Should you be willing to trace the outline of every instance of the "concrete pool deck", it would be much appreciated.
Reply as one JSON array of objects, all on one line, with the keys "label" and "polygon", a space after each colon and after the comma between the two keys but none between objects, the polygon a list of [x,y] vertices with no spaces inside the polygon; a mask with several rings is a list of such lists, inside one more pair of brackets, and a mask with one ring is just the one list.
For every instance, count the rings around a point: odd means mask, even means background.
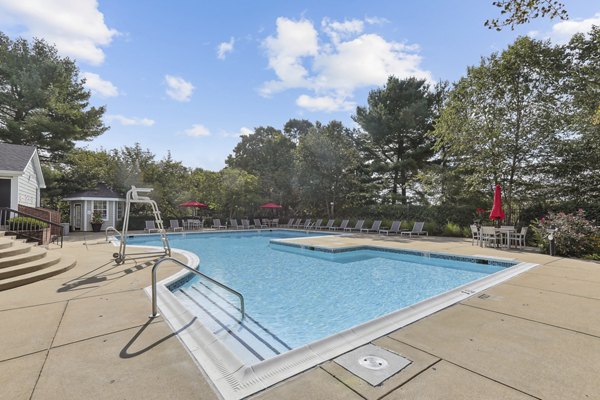
[{"label": "concrete pool deck", "polygon": [[[253,396],[257,399],[461,399],[585,399],[600,398],[600,312],[600,264],[524,251],[471,247],[471,240],[442,238],[406,238],[356,235],[351,237],[304,238],[303,242],[331,247],[367,244],[460,254],[512,258],[541,265],[518,276],[376,340],[374,344],[400,354],[414,362],[379,386],[373,387],[332,361],[321,364]],[[150,259],[131,260],[117,267],[112,261],[113,245],[105,243],[103,234],[88,234],[86,243],[82,235],[71,235],[60,252],[77,257],[77,267],[50,279],[0,293],[0,385],[3,399],[166,399],[214,399],[218,396],[178,339],[162,319],[149,320],[150,300],[142,290],[150,284]],[[164,265],[159,273],[160,280],[179,271],[175,265]]]}]

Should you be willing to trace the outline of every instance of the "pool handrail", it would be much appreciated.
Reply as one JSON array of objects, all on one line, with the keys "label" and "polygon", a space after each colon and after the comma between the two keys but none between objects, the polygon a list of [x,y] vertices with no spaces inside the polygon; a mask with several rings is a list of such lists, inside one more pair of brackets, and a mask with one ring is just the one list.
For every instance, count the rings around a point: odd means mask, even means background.
[{"label": "pool handrail", "polygon": [[108,232],[111,231],[112,231],[118,234],[120,238],[122,235],[114,226],[110,226],[105,229],[105,241],[108,242]]},{"label": "pool handrail", "polygon": [[172,257],[165,256],[156,261],[152,269],[152,314],[148,317],[153,318],[160,316],[157,309],[157,295],[156,290],[158,265],[165,261],[171,261],[199,276],[203,277],[211,282],[237,296],[240,301],[240,309],[243,321],[245,314],[245,304],[243,295],[239,292],[193,268],[186,264]]}]

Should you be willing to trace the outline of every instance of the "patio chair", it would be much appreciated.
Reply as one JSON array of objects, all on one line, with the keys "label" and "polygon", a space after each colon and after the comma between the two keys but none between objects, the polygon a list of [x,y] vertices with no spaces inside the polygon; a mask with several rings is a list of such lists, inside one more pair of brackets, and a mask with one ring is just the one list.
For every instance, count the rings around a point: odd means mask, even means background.
[{"label": "patio chair", "polygon": [[144,232],[150,233],[155,232],[159,232],[160,230],[156,227],[155,222],[154,220],[147,220],[146,219],[145,224]]},{"label": "patio chair", "polygon": [[310,229],[312,224],[311,223],[311,219],[307,219],[302,227],[304,229]]},{"label": "patio chair", "polygon": [[323,219],[317,219],[317,221],[309,228],[314,229],[320,229],[320,228],[322,224]]},{"label": "patio chair", "polygon": [[411,231],[403,231],[402,230],[401,235],[409,235],[409,237],[412,237],[412,235],[420,235],[424,234],[428,237],[428,232],[423,230],[424,222],[415,222]]},{"label": "patio chair", "polygon": [[237,220],[238,219],[230,219],[230,225],[231,229],[242,229],[242,226],[238,225]]},{"label": "patio chair", "polygon": [[176,220],[171,220],[169,221],[170,225],[169,229],[175,232],[176,231],[183,231],[183,227],[181,226],[179,226],[179,220],[175,219]]},{"label": "patio chair", "polygon": [[389,236],[390,233],[399,234],[401,231],[400,226],[401,228],[401,221],[397,221],[394,221],[389,229],[381,229],[379,230],[379,234],[383,234],[384,233]]},{"label": "patio chair", "polygon": [[478,244],[481,239],[481,233],[478,229],[477,225],[474,224],[470,225],[470,226],[472,237],[472,245],[476,244],[475,243],[476,241]]},{"label": "patio chair", "polygon": [[302,223],[302,219],[297,219],[293,226],[295,228],[299,228],[301,227],[303,222]]},{"label": "patio chair", "polygon": [[279,225],[279,220],[278,218],[271,220],[271,226],[274,227],[278,227]]},{"label": "patio chair", "polygon": [[520,232],[511,232],[510,238],[511,244],[514,243],[516,247],[524,248],[526,243],[525,241],[528,229],[528,227],[522,227]]},{"label": "patio chair", "polygon": [[292,219],[290,219],[286,225],[287,228],[292,228],[294,224],[295,220],[293,217]]},{"label": "patio chair", "polygon": [[333,230],[345,230],[349,222],[349,220],[347,219],[345,220],[343,220],[339,227],[332,226],[328,229]]},{"label": "patio chair", "polygon": [[335,221],[335,219],[329,219],[326,225],[324,226],[315,226],[315,229],[320,229],[318,230],[325,229],[330,229],[333,225]]},{"label": "patio chair", "polygon": [[244,230],[245,229],[250,229],[255,227],[254,225],[250,225],[250,223],[248,219],[242,219],[241,222]]},{"label": "patio chair", "polygon": [[351,232],[357,230],[355,231],[359,231],[361,230],[363,225],[364,225],[364,220],[357,220],[357,221],[354,227],[348,227],[344,228],[344,231],[348,231]]},{"label": "patio chair", "polygon": [[220,219],[213,219],[213,223],[212,228],[219,229],[225,229],[227,228],[226,225],[222,225]]},{"label": "patio chair", "polygon": [[382,221],[381,220],[378,220],[374,221],[371,227],[372,228],[363,228],[359,231],[362,232],[368,233],[371,232],[378,232]]},{"label": "patio chair", "polygon": [[501,240],[501,236],[499,232],[497,231],[495,227],[491,226],[482,226],[481,229],[481,240],[484,244],[493,243],[497,246],[499,245]]},{"label": "patio chair", "polygon": [[260,219],[255,218],[254,220],[254,224],[255,228],[260,229],[264,228],[268,228],[268,225],[261,223]]}]

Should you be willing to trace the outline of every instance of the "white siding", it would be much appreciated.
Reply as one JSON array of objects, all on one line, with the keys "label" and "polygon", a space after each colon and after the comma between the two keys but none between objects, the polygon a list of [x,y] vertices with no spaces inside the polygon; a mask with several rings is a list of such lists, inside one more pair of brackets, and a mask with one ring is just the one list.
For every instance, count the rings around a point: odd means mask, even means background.
[{"label": "white siding", "polygon": [[17,178],[18,184],[18,203],[27,206],[31,207],[35,207],[39,206],[38,189],[38,181],[31,160],[23,172],[25,173]]}]

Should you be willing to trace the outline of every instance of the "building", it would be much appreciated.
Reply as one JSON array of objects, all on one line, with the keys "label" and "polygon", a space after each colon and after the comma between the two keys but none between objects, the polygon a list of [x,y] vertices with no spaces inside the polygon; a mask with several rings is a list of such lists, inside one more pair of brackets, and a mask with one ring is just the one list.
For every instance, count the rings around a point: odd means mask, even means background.
[{"label": "building", "polygon": [[100,184],[94,189],[74,193],[62,199],[70,204],[70,226],[73,231],[92,231],[92,227],[90,222],[94,212],[100,213],[104,222],[101,229],[105,229],[111,226],[116,227],[119,220],[123,217],[125,202],[125,197],[111,189],[104,184]]},{"label": "building", "polygon": [[19,205],[35,208],[40,207],[40,190],[46,187],[42,171],[37,149],[32,146],[19,145],[4,143],[0,143],[0,207],[7,207],[14,210],[18,210]]}]

